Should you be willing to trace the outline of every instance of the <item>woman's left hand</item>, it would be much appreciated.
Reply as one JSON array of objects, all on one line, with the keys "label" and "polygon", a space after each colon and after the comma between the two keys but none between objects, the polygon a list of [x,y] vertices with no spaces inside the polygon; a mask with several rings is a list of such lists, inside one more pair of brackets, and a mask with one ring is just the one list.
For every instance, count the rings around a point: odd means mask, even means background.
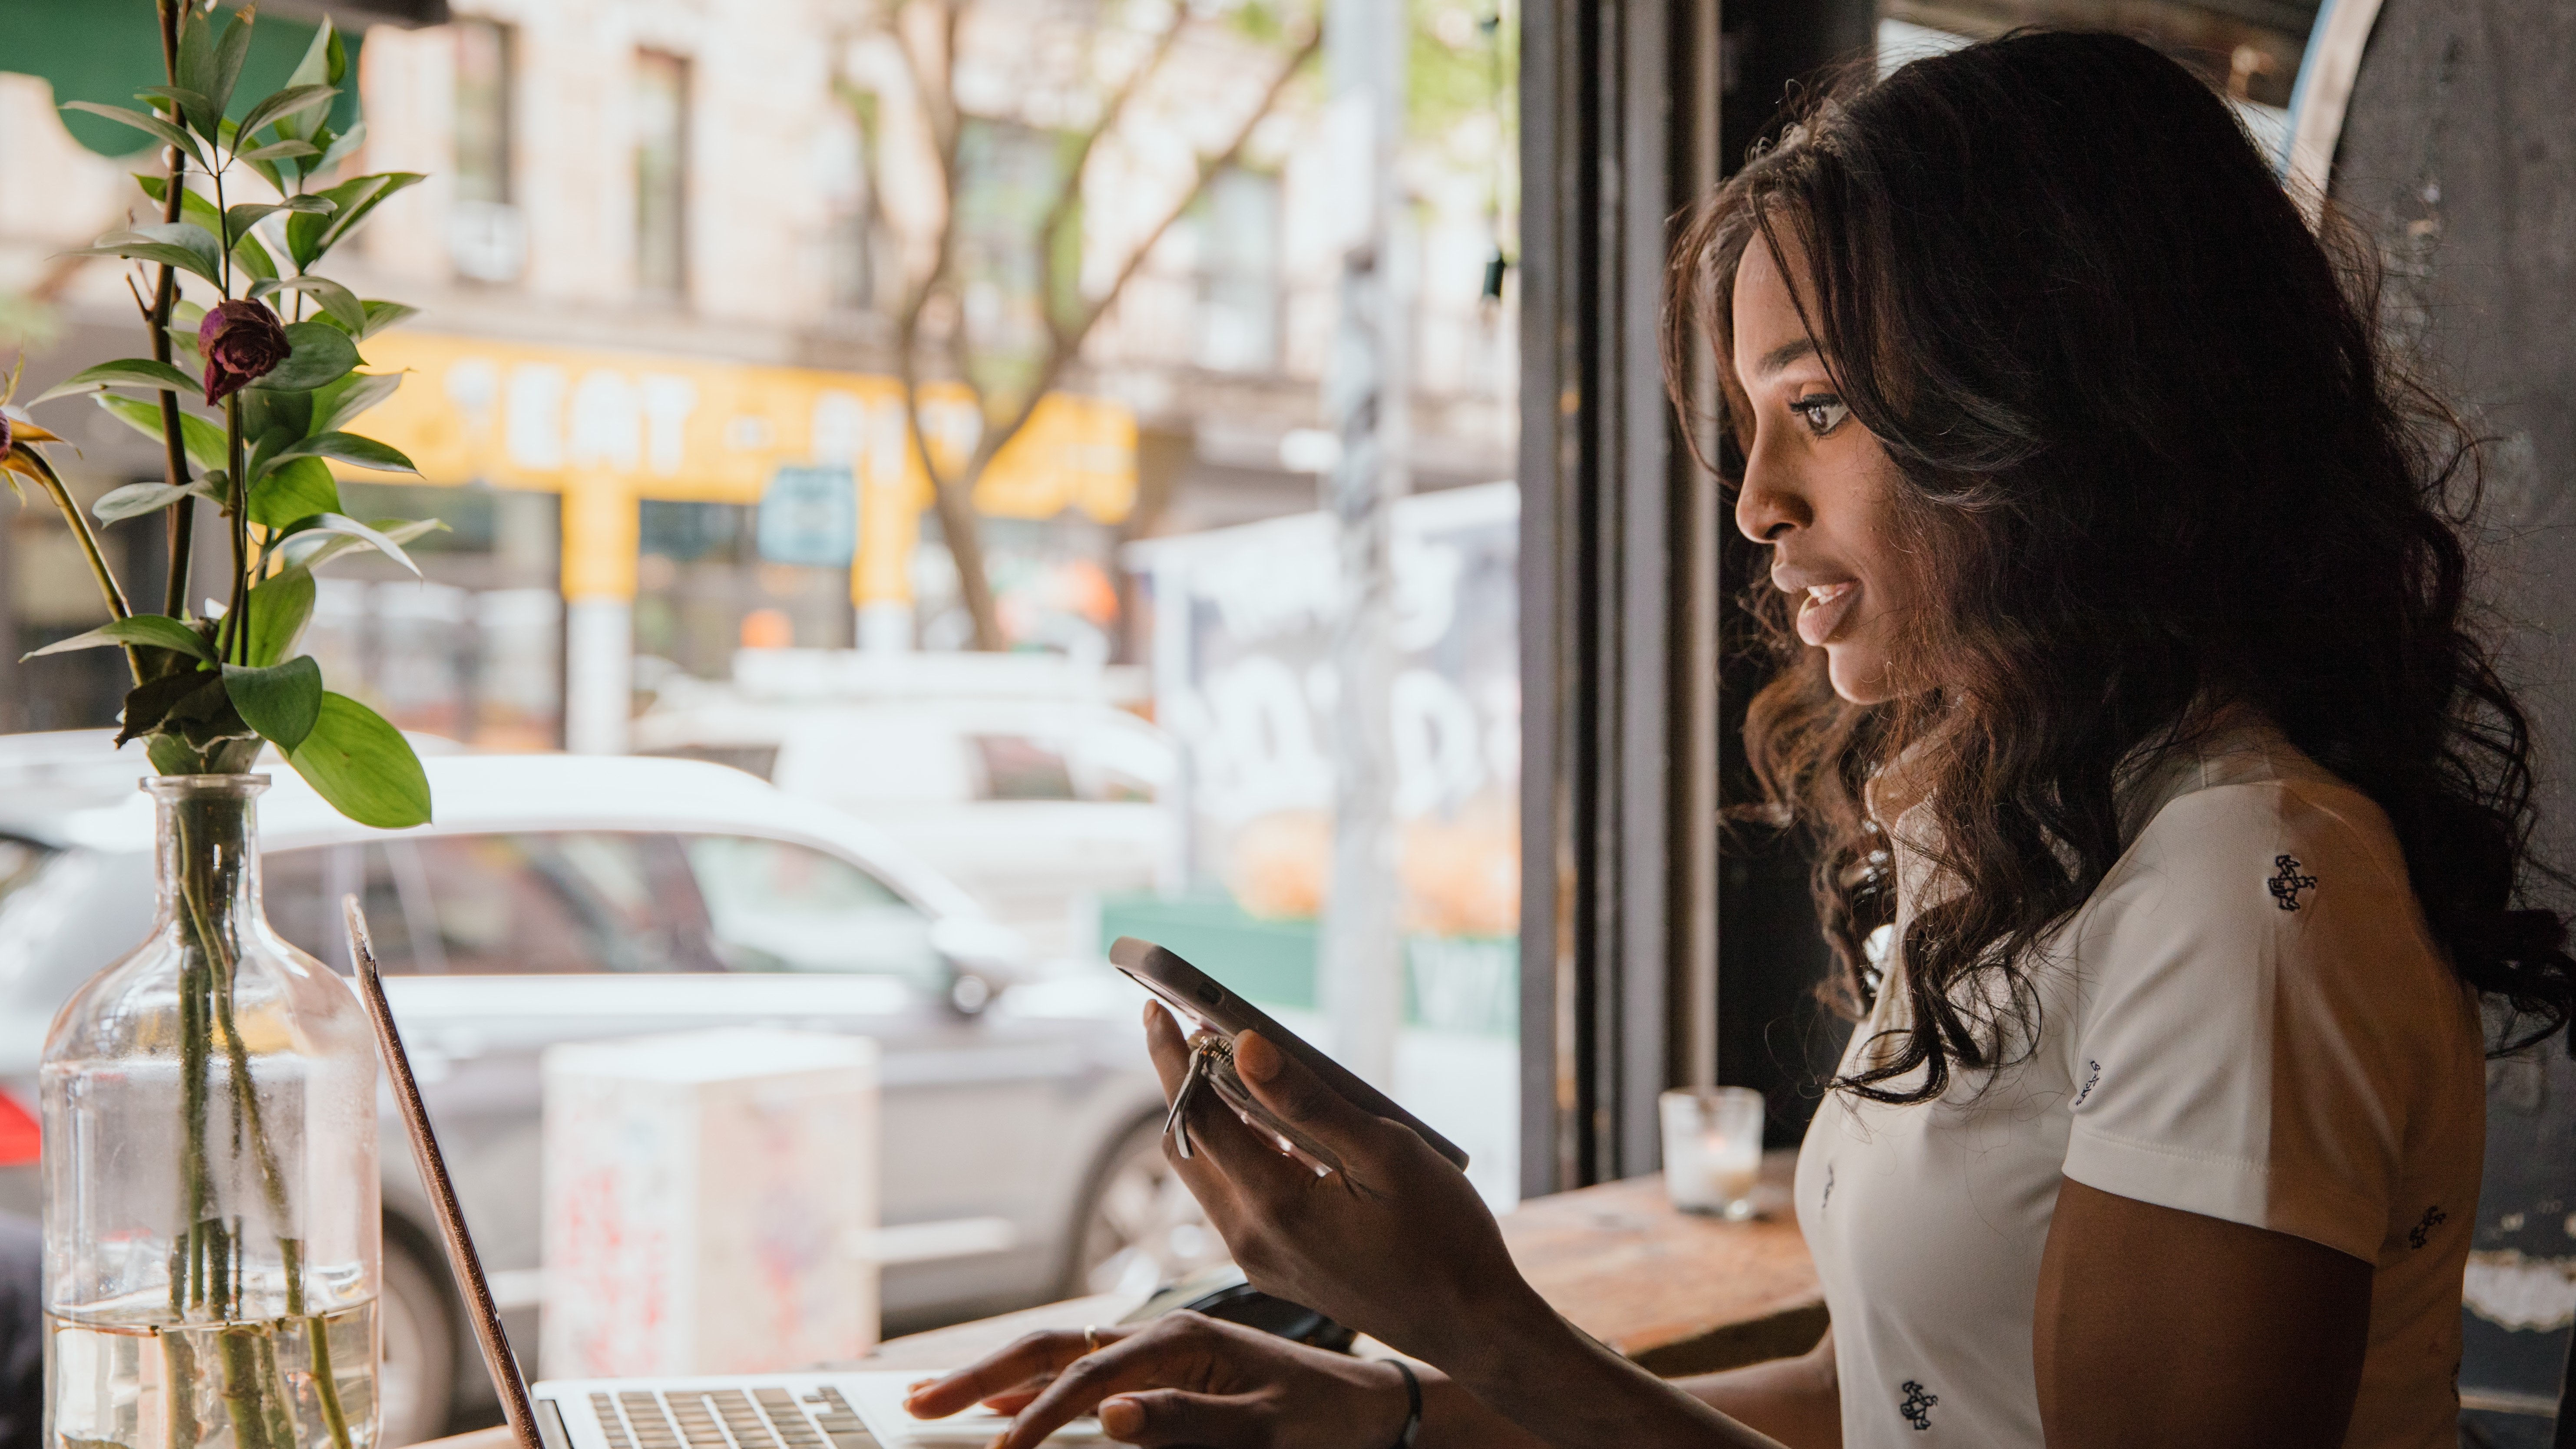
[{"label": "woman's left hand", "polygon": [[[1168,1138],[1164,1149],[1254,1285],[1424,1359],[1446,1362],[1505,1314],[1550,1313],[1520,1277],[1489,1210],[1461,1172],[1403,1125],[1364,1112],[1259,1035],[1244,1032],[1234,1042],[1236,1069],[1261,1104],[1317,1139],[1341,1158],[1346,1171],[1322,1176],[1278,1151],[1208,1092],[1198,1093],[1191,1110],[1192,1159],[1180,1159]],[[1147,1006],[1147,1034],[1168,1100],[1189,1069],[1190,1048],[1175,1020],[1157,1004]]]}]

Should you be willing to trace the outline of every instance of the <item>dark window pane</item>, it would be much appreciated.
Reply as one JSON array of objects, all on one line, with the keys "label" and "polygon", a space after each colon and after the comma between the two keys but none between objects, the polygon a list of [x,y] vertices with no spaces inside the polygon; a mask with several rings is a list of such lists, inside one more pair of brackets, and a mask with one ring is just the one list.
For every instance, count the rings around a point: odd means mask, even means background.
[{"label": "dark window pane", "polygon": [[42,865],[58,853],[47,847],[15,837],[0,837],[0,900],[35,878]]},{"label": "dark window pane", "polygon": [[678,297],[686,288],[687,151],[689,127],[689,62],[675,56],[648,51],[637,54],[635,77],[637,234],[636,239],[636,279],[640,292]]},{"label": "dark window pane", "polygon": [[688,745],[642,752],[653,756],[695,760],[718,764],[743,771],[765,780],[771,779],[779,752],[777,745]]},{"label": "dark window pane", "polygon": [[686,851],[703,894],[717,950],[734,970],[893,974],[936,988],[945,968],[931,942],[929,918],[876,878],[847,861],[801,845],[748,837],[704,835],[684,837]]},{"label": "dark window pane", "polygon": [[983,771],[983,798],[995,800],[1073,800],[1076,796],[1065,757],[1058,749],[1021,736],[975,736],[972,741]]},{"label": "dark window pane", "polygon": [[707,940],[704,912],[677,843],[667,836],[602,832],[563,832],[437,837],[414,840],[426,886],[436,943],[447,974],[484,975],[718,970]]},{"label": "dark window pane", "polygon": [[453,189],[458,200],[502,204],[512,201],[511,129],[514,35],[511,27],[488,20],[460,17],[453,22],[456,42],[456,74]]}]

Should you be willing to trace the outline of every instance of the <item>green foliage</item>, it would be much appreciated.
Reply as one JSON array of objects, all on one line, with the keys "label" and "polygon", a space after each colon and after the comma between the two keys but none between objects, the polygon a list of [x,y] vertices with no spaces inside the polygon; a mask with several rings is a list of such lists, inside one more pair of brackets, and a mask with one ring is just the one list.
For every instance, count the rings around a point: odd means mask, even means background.
[{"label": "green foliage", "polygon": [[222,672],[226,693],[246,724],[291,757],[312,732],[320,713],[324,693],[319,665],[308,655],[263,667],[227,663]]},{"label": "green foliage", "polygon": [[265,527],[282,528],[316,514],[337,514],[341,505],[336,483],[327,465],[317,458],[309,456],[292,459],[268,472],[254,483],[249,500],[250,520]]},{"label": "green foliage", "polygon": [[274,371],[254,384],[262,391],[296,393],[308,392],[336,381],[361,363],[353,339],[344,331],[315,322],[289,323],[285,330],[294,350]]},{"label": "green foliage", "polygon": [[94,392],[111,387],[132,387],[192,395],[200,391],[198,382],[169,364],[146,358],[115,360],[86,368],[31,401],[38,403],[75,393]]},{"label": "green foliage", "polygon": [[313,612],[317,590],[315,580],[307,568],[290,568],[266,578],[250,591],[246,605],[247,635],[244,653],[249,664],[256,666],[274,664],[291,651]]},{"label": "green foliage", "polygon": [[433,814],[426,775],[409,744],[393,726],[358,701],[326,691],[309,734],[287,756],[291,765],[327,801],[357,823],[380,828],[400,829],[429,823]]},{"label": "green foliage", "polygon": [[[144,738],[154,767],[166,773],[243,771],[269,742],[334,806],[362,823],[398,829],[430,819],[427,778],[401,733],[360,703],[326,691],[319,663],[294,651],[318,596],[313,570],[341,553],[371,549],[418,573],[402,545],[442,525],[433,520],[348,518],[331,465],[413,472],[402,452],[347,429],[400,385],[400,374],[361,375],[360,341],[415,314],[411,307],[358,295],[316,269],[379,203],[422,179],[414,173],[376,173],[308,189],[361,143],[361,126],[334,131],[329,115],[350,77],[349,49],[334,26],[323,23],[283,88],[234,106],[256,25],[247,5],[220,22],[192,3],[184,14],[170,75],[138,93],[148,111],[84,101],[71,106],[182,152],[190,163],[175,218],[112,231],[84,252],[195,278],[224,299],[257,302],[279,312],[289,350],[278,366],[230,399],[220,423],[187,408],[204,394],[196,332],[207,311],[199,302],[174,302],[150,324],[172,359],[126,358],[88,368],[45,396],[89,395],[117,420],[156,438],[175,426],[179,477],[116,488],[91,508],[102,524],[205,501],[226,515],[234,541],[232,611],[222,621],[129,612],[94,542],[89,549],[115,621],[40,652],[121,646],[134,674],[118,742]],[[156,209],[172,200],[168,176],[136,178]],[[57,486],[52,491],[86,541],[90,525]],[[23,472],[52,479],[40,453],[26,452]],[[270,197],[244,197],[245,173],[268,183]],[[138,278],[138,295],[167,295],[162,278]]]},{"label": "green foliage", "polygon": [[62,640],[24,655],[21,660],[91,648],[132,644],[149,645],[185,654],[210,663],[214,660],[211,649],[194,629],[177,619],[157,614],[138,614],[111,622],[72,638]]}]

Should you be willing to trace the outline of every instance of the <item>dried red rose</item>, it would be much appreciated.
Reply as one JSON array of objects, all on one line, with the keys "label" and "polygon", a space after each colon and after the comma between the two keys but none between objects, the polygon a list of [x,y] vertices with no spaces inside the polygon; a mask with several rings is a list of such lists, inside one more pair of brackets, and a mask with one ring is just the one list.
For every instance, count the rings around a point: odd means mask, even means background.
[{"label": "dried red rose", "polygon": [[255,300],[225,300],[208,311],[199,329],[199,346],[206,365],[204,380],[208,404],[216,402],[275,370],[294,350],[282,324],[268,308]]}]

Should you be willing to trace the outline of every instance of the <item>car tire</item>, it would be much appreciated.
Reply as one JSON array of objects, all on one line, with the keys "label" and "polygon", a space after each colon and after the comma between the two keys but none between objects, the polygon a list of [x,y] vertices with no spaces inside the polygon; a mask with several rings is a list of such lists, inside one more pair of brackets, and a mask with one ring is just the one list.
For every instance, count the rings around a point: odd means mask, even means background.
[{"label": "car tire", "polygon": [[399,1238],[389,1233],[384,1246],[379,1324],[380,1360],[378,1389],[381,1411],[377,1444],[396,1449],[444,1436],[451,1418],[458,1363],[458,1334],[445,1275],[430,1268]]},{"label": "car tire", "polygon": [[1064,1288],[1065,1296],[1083,1296],[1114,1291],[1141,1294],[1229,1260],[1226,1247],[1162,1152],[1160,1116],[1141,1119],[1120,1134],[1093,1173],[1073,1234],[1074,1253]]}]

